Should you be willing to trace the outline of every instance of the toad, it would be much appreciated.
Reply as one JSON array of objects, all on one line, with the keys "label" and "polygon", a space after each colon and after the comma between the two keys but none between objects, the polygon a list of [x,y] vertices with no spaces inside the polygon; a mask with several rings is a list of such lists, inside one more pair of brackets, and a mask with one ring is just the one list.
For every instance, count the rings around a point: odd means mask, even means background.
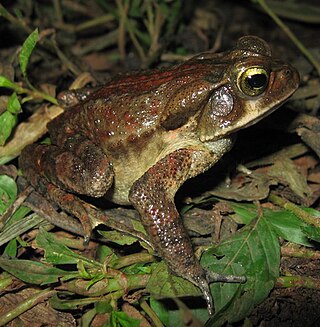
[{"label": "toad", "polygon": [[291,66],[273,58],[268,45],[262,40],[253,36],[247,36],[239,39],[234,49],[218,54],[209,52],[200,54],[181,64],[168,68],[118,76],[103,86],[90,92],[73,91],[77,102],[48,124],[48,129],[52,143],[48,145],[34,144],[27,147],[21,154],[20,165],[24,174],[35,189],[39,191],[51,201],[81,220],[87,238],[92,230],[85,206],[76,194],[92,197],[101,197],[121,205],[132,205],[137,211],[155,249],[174,273],[192,282],[202,290],[211,314],[213,310],[211,294],[206,274],[196,258],[188,235],[174,203],[175,193],[186,180],[198,175],[212,167],[233,145],[235,132],[251,125],[268,115],[286,101],[298,87],[299,79],[297,71]]}]

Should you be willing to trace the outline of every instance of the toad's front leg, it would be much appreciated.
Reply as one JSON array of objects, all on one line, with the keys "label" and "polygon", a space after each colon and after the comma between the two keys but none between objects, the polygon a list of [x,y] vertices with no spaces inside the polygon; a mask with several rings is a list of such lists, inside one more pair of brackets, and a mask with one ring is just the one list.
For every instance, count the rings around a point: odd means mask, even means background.
[{"label": "toad's front leg", "polygon": [[180,218],[174,203],[174,197],[176,192],[185,180],[198,174],[216,162],[219,158],[210,152],[191,149],[179,149],[168,155],[148,170],[140,179],[136,181],[130,191],[130,201],[140,213],[141,220],[156,250],[165,261],[173,272],[197,285],[202,291],[208,305],[209,312],[213,313],[213,306],[212,299],[205,272],[199,263],[194,254],[189,236],[186,231]]}]

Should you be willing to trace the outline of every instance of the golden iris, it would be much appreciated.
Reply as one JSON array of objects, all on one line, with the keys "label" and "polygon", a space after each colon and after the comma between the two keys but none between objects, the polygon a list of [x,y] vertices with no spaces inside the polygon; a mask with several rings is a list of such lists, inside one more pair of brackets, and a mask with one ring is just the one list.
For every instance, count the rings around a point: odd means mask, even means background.
[{"label": "golden iris", "polygon": [[260,67],[250,67],[245,70],[238,73],[237,83],[239,88],[245,95],[254,97],[259,95],[262,94],[265,90],[268,84],[269,77],[267,72],[264,68]]}]

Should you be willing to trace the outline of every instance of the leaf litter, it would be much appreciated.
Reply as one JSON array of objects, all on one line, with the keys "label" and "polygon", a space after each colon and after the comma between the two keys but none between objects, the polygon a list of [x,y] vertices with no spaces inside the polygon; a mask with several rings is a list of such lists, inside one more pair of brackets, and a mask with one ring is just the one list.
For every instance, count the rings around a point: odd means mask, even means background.
[{"label": "leaf litter", "polygon": [[[214,10],[198,7],[192,25],[187,27],[183,18],[175,16],[179,1],[173,1],[172,13],[165,2],[160,1],[160,6],[150,7],[152,2],[144,2],[147,19],[141,20],[139,2],[133,2],[129,9],[119,0],[117,8],[110,4],[102,5],[105,15],[101,16],[101,3],[94,2],[90,8],[84,4],[67,2],[55,10],[56,15],[46,15],[53,10],[49,4],[31,4],[38,18],[38,27],[31,21],[31,12],[17,3],[14,11],[1,5],[0,14],[7,22],[0,27],[0,33],[18,29],[19,45],[30,35],[31,44],[21,52],[20,69],[10,63],[1,73],[0,83],[6,90],[3,95],[3,103],[7,104],[11,90],[15,92],[24,112],[15,111],[19,121],[9,124],[0,152],[0,164],[12,163],[24,146],[42,137],[46,133],[45,124],[63,110],[54,103],[55,90],[65,90],[80,72],[94,69],[91,85],[102,83],[116,72],[153,65],[159,57],[171,62],[186,55],[188,51],[200,52],[207,49],[211,43],[217,48],[233,43],[227,39],[243,33],[242,26],[272,41],[280,53],[284,43],[284,56],[292,56],[302,76],[302,85],[284,110],[294,117],[290,122],[282,124],[281,131],[272,132],[278,126],[275,120],[271,129],[263,121],[261,126],[264,138],[255,137],[258,127],[241,134],[238,141],[244,148],[251,148],[251,155],[235,150],[231,162],[216,176],[214,171],[205,176],[214,184],[195,196],[186,187],[181,193],[179,205],[199,255],[203,251],[201,263],[213,272],[224,272],[247,276],[248,280],[246,284],[212,284],[216,308],[216,315],[207,322],[207,326],[218,326],[227,320],[231,323],[248,317],[253,322],[267,320],[259,311],[261,301],[271,299],[277,302],[282,293],[276,287],[279,275],[285,280],[290,277],[280,260],[280,250],[292,244],[296,245],[289,258],[300,255],[303,265],[310,266],[317,261],[307,251],[318,254],[319,228],[303,219],[305,213],[318,220],[320,190],[319,159],[319,77],[310,63],[294,51],[287,51],[288,42],[275,28],[266,35],[246,6],[236,5],[231,9],[241,14],[225,24],[224,5]],[[46,234],[41,227],[34,230],[34,219],[29,228],[23,224],[23,233],[12,232],[11,237],[18,242],[3,245],[1,264],[3,278],[18,278],[32,294],[33,285],[45,285],[61,294],[50,301],[52,308],[64,307],[82,309],[81,320],[87,323],[98,317],[123,326],[131,322],[132,309],[120,318],[116,314],[129,288],[136,294],[134,305],[141,312],[148,312],[148,321],[153,321],[151,309],[168,326],[181,324],[181,316],[190,318],[188,309],[177,300],[174,305],[158,299],[181,297],[190,308],[195,321],[205,322],[208,318],[197,289],[189,283],[170,274],[164,264],[143,256],[144,251],[154,255],[135,212],[128,209],[106,209],[115,220],[109,226],[103,215],[93,213],[95,224],[105,230],[94,237],[87,249],[72,250],[55,242],[53,236],[56,231],[53,220],[46,224],[41,218],[38,223],[51,232]],[[287,3],[273,1],[269,6],[281,17],[313,24],[318,20],[318,7],[309,6],[295,7]],[[1,186],[2,202],[7,207],[11,202],[16,186],[11,182]],[[20,211],[12,221],[12,225],[19,224],[28,217],[28,211]],[[55,34],[41,33],[43,39],[38,41],[37,27],[41,30],[48,27],[55,28]],[[291,271],[298,278],[312,277],[312,268],[298,273]],[[19,288],[10,296],[18,303],[25,301]],[[270,194],[283,197],[291,205],[275,203]],[[319,292],[314,284],[309,288],[313,293],[313,301],[320,301]],[[255,147],[248,146],[246,134],[258,140]],[[20,10],[29,25],[24,25],[14,13]],[[186,32],[173,37],[174,24]],[[211,24],[199,24],[205,12]],[[142,24],[146,24],[150,36],[138,30]],[[17,51],[15,45],[7,48],[12,58]],[[295,323],[313,316],[306,311]],[[67,324],[74,325],[74,319],[66,312]],[[199,302],[189,301],[185,296],[198,296]],[[5,253],[18,253],[16,258],[6,258]],[[116,269],[116,264],[120,259],[124,268]],[[288,295],[293,299],[295,292],[287,288]],[[66,242],[71,241],[74,236],[65,234]],[[306,292],[305,297],[297,296],[301,301],[309,299]],[[40,17],[48,17],[47,27]],[[320,49],[312,49],[315,58]],[[73,232],[81,235],[81,230],[74,228]],[[79,18],[86,23],[74,24]],[[302,312],[298,307],[293,312]],[[131,260],[132,252],[137,256]],[[96,253],[103,253],[98,259]],[[303,213],[295,209],[295,204]]]}]

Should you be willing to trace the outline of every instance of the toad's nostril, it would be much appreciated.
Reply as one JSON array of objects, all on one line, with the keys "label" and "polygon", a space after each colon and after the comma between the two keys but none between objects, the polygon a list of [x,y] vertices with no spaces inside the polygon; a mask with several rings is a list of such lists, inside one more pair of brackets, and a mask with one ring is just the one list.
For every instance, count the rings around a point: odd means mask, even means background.
[{"label": "toad's nostril", "polygon": [[291,70],[290,69],[286,69],[284,72],[284,77],[288,78],[289,77],[291,76]]}]

